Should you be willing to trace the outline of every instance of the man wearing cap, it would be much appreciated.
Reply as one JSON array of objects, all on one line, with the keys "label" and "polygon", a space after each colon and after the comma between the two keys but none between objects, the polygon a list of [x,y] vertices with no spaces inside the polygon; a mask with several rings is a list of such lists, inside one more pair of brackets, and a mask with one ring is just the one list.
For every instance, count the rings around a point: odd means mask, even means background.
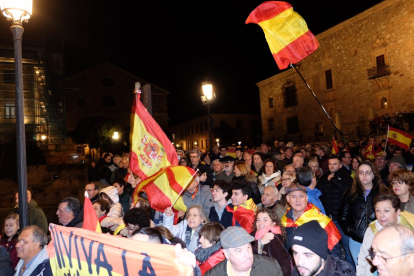
[{"label": "man wearing cap", "polygon": [[223,180],[229,183],[231,183],[232,180],[235,174],[234,173],[234,158],[230,156],[226,156],[222,158],[221,157],[220,161],[223,165],[223,171],[217,175],[216,181],[217,180]]},{"label": "man wearing cap", "polygon": [[391,158],[389,165],[389,170],[390,174],[395,171],[401,168],[407,169],[406,168],[406,164],[404,158],[401,156],[395,156]]},{"label": "man wearing cap", "polygon": [[203,171],[207,173],[207,178],[205,182],[203,184],[206,186],[211,187],[213,182],[212,173],[210,167],[210,166],[203,164],[200,161],[200,152],[197,150],[191,150],[189,154],[190,162],[191,164],[188,166],[195,170],[199,169],[203,169]]},{"label": "man wearing cap", "polygon": [[292,271],[292,276],[314,276],[318,275],[322,276],[336,276],[355,275],[353,267],[347,262],[328,255],[328,236],[326,232],[317,221],[313,220],[303,224],[295,229],[289,241],[295,263],[295,267]]},{"label": "man wearing cap", "polygon": [[341,235],[334,223],[330,218],[324,215],[312,204],[308,203],[307,190],[305,186],[294,184],[289,187],[286,191],[286,198],[291,207],[282,218],[281,221],[286,230],[287,238],[288,242],[293,234],[294,229],[312,220],[317,220],[321,226],[326,230],[328,237],[328,248],[334,256],[341,257],[341,251],[339,243],[341,239]]},{"label": "man wearing cap", "polygon": [[253,255],[251,242],[253,242],[254,238],[246,232],[242,227],[232,226],[222,232],[220,236],[220,240],[226,259],[215,266],[206,272],[205,276],[249,275],[251,276],[262,275],[284,276],[283,275],[281,268],[278,262],[274,258],[258,255]]}]

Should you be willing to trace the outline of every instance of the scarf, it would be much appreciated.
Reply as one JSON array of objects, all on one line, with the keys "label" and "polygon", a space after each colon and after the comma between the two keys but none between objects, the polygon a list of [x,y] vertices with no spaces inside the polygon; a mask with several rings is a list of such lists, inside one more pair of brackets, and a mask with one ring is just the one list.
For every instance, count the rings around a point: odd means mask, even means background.
[{"label": "scarf", "polygon": [[272,226],[274,227],[269,226],[267,227],[256,231],[255,238],[257,240],[262,239],[264,235],[268,233],[268,232],[272,232],[274,234],[281,234],[281,230],[279,226]]},{"label": "scarf", "polygon": [[196,260],[200,262],[201,264],[205,262],[208,258],[216,252],[221,249],[221,243],[219,240],[218,242],[211,246],[212,247],[204,248],[198,248],[195,253]]},{"label": "scarf", "polygon": [[195,252],[196,248],[197,249],[199,241],[199,231],[203,225],[201,223],[194,232],[191,236],[192,230],[187,224],[187,228],[185,234],[185,242],[188,250],[192,252]]}]

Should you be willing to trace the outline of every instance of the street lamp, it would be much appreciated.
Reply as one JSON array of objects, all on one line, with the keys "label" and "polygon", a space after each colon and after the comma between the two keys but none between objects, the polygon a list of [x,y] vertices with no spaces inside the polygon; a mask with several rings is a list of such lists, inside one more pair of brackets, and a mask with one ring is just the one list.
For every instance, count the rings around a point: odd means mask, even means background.
[{"label": "street lamp", "polygon": [[119,133],[115,131],[113,134],[112,139],[119,139]]},{"label": "street lamp", "polygon": [[216,140],[217,146],[220,146],[219,143],[220,140],[217,138]]},{"label": "street lamp", "polygon": [[208,139],[210,154],[212,153],[212,140],[211,125],[210,106],[211,104],[214,100],[216,96],[215,95],[213,91],[213,87],[212,84],[208,83],[203,83],[202,86],[203,96],[201,96],[202,103],[205,105],[207,105],[208,111],[208,125],[209,141]]},{"label": "street lamp", "polygon": [[15,115],[16,121],[16,132],[17,154],[17,171],[18,189],[19,211],[19,221],[20,229],[22,229],[29,224],[28,213],[27,188],[27,177],[25,137],[24,114],[23,74],[22,55],[22,48],[21,43],[24,30],[22,26],[23,21],[27,22],[32,13],[32,0],[0,0],[0,8],[3,14],[8,20],[12,21],[12,24],[10,28],[13,36],[14,48],[15,78],[15,107],[16,111]]}]

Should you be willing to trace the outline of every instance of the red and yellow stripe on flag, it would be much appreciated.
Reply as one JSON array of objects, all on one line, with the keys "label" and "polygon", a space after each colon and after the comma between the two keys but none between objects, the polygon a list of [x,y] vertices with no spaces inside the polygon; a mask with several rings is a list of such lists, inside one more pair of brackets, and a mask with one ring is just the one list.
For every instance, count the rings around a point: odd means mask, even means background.
[{"label": "red and yellow stripe on flag", "polygon": [[173,206],[175,210],[181,210],[185,212],[187,208],[180,194],[190,182],[194,176],[195,172],[194,170],[186,166],[180,166],[171,166],[160,169],[157,173],[140,182],[135,189],[133,196],[133,201],[137,202],[139,191],[145,191],[148,197],[151,207],[156,210],[162,212],[168,207],[171,207],[172,203],[178,198],[177,203]]},{"label": "red and yellow stripe on flag", "polygon": [[81,228],[101,233],[102,233],[101,227],[93,206],[90,199],[89,198],[85,196],[84,209],[84,218],[83,227]]},{"label": "red and yellow stripe on flag", "polygon": [[132,107],[131,120],[131,143],[130,166],[131,170],[143,179],[158,172],[160,168],[178,164],[178,158],[174,147],[161,128],[147,111],[140,100],[140,94],[137,93]]},{"label": "red and yellow stripe on flag", "polygon": [[388,138],[389,142],[397,146],[406,150],[408,150],[413,138],[414,138],[414,137],[406,133],[401,130],[395,128],[389,127]]},{"label": "red and yellow stripe on flag", "polygon": [[257,207],[256,205],[251,198],[249,199],[239,206],[234,206],[232,209],[228,204],[226,207],[227,211],[233,213],[232,226],[238,226],[237,223],[249,233],[253,232],[252,231],[252,226],[255,220],[255,215],[257,211]]},{"label": "red and yellow stripe on flag", "polygon": [[226,151],[228,156],[230,156],[234,158],[236,158],[236,154],[234,149],[229,149]]},{"label": "red and yellow stripe on flag", "polygon": [[332,149],[332,154],[335,155],[339,154],[339,148],[335,139],[336,138],[333,138]]},{"label": "red and yellow stripe on flag", "polygon": [[325,229],[328,235],[328,247],[331,251],[335,245],[340,241],[341,235],[339,231],[332,220],[328,217],[321,213],[317,207],[310,203],[309,202],[301,216],[295,221],[286,216],[291,212],[291,207],[285,214],[281,220],[282,225],[287,228],[295,228],[312,220],[318,221],[321,227]]},{"label": "red and yellow stripe on flag", "polygon": [[179,262],[175,252],[175,247],[169,245],[144,242],[125,238],[97,233],[78,228],[60,226],[50,223],[49,228],[52,240],[47,247],[47,252],[50,259],[50,264],[52,272],[54,276],[74,275],[85,275],[98,276],[111,275],[115,276],[128,275],[146,275],[169,276],[173,275],[182,276],[188,276],[193,275],[193,268],[190,266],[185,266]]},{"label": "red and yellow stripe on flag", "polygon": [[278,1],[266,1],[253,10],[247,19],[245,24],[252,23],[258,24],[263,30],[267,41],[274,58],[280,70],[287,68],[290,63],[297,63],[313,52],[319,47],[319,43],[307,26],[306,22],[304,20],[298,13],[294,12],[292,7],[289,3]]}]

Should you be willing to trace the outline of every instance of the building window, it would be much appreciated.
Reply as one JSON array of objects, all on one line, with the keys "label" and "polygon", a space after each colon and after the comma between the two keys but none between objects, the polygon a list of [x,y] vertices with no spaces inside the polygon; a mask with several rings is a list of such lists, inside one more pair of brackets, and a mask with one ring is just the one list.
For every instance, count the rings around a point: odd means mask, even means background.
[{"label": "building window", "polygon": [[275,130],[274,120],[275,119],[272,118],[268,119],[268,125],[269,131],[274,130]]},{"label": "building window", "polygon": [[115,98],[111,96],[104,96],[106,97],[102,97],[102,105],[105,106],[113,106],[117,105],[115,103]]},{"label": "building window", "polygon": [[205,129],[208,130],[208,121],[206,121],[205,124]]},{"label": "building window", "polygon": [[201,147],[203,150],[204,146],[204,142],[205,141],[201,140]]},{"label": "building window", "polygon": [[294,134],[299,132],[299,125],[298,118],[297,116],[293,116],[286,119],[287,125],[287,133],[290,134]]},{"label": "building window", "polygon": [[297,101],[295,85],[294,84],[284,88],[284,106],[285,108],[292,107],[297,105]]},{"label": "building window", "polygon": [[205,140],[206,148],[210,147],[209,146],[208,141],[208,139]]},{"label": "building window", "polygon": [[3,72],[4,79],[4,83],[13,83],[15,82],[14,77],[15,79],[14,70],[6,69],[4,69]]},{"label": "building window", "polygon": [[269,103],[269,108],[273,108],[274,106],[274,98],[269,97],[268,99]]},{"label": "building window", "polygon": [[83,97],[78,97],[78,107],[80,108],[84,108],[85,106],[85,98]]},{"label": "building window", "polygon": [[5,106],[5,118],[8,119],[15,119],[15,104],[13,103],[6,103]]},{"label": "building window", "polygon": [[381,109],[387,109],[388,107],[388,103],[387,98],[383,97],[381,100]]},{"label": "building window", "polygon": [[326,72],[325,70],[326,85],[326,89],[328,90],[333,88],[332,74],[332,70],[327,70]]},{"label": "building window", "polygon": [[316,123],[315,126],[315,134],[318,136],[323,136],[323,124],[321,123]]},{"label": "building window", "polygon": [[191,134],[194,134],[194,126],[191,126]]},{"label": "building window", "polygon": [[378,56],[376,58],[376,62],[377,70],[383,70],[385,67],[385,56],[383,55]]},{"label": "building window", "polygon": [[191,142],[188,142],[188,145],[187,150],[191,149]]},{"label": "building window", "polygon": [[203,130],[203,125],[204,124],[200,123],[200,131],[202,134]]}]

